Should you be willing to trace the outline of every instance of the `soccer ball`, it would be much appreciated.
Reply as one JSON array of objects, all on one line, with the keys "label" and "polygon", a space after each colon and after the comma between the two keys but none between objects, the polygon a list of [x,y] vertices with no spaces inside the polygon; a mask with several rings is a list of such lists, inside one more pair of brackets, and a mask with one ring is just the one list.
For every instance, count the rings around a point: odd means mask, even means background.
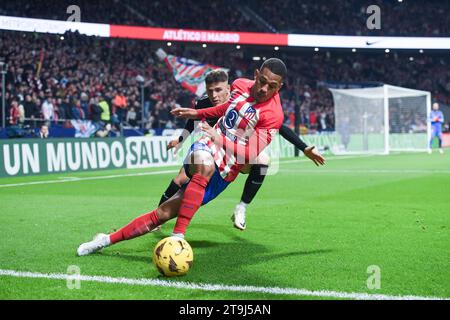
[{"label": "soccer ball", "polygon": [[192,266],[193,260],[193,252],[191,246],[184,239],[177,237],[167,237],[158,242],[153,251],[153,262],[160,273],[165,276],[169,277],[185,275]]}]

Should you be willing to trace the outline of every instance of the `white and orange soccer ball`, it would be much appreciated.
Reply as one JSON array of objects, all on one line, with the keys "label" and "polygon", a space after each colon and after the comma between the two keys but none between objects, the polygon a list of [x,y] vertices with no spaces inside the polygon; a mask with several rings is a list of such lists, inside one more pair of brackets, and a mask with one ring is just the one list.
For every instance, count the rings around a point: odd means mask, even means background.
[{"label": "white and orange soccer ball", "polygon": [[185,275],[193,265],[193,252],[191,247],[186,240],[178,237],[167,237],[158,242],[153,251],[153,262],[160,273],[165,276],[169,277]]}]

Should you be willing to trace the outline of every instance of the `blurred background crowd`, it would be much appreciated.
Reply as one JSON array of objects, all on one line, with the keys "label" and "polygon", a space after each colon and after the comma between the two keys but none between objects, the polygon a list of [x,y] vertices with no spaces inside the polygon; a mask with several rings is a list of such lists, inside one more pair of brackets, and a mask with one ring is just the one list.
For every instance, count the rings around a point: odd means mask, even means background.
[{"label": "blurred background crowd", "polygon": [[[192,106],[196,97],[176,82],[167,66],[155,56],[155,52],[161,46],[171,54],[230,69],[230,80],[240,77],[251,77],[265,58],[276,56],[285,59],[290,74],[281,93],[285,116],[285,123],[294,128],[294,106],[300,106],[300,125],[303,133],[333,131],[335,126],[332,95],[327,88],[331,86],[346,87],[384,83],[430,91],[434,101],[439,101],[443,107],[450,105],[450,60],[446,52],[393,52],[389,53],[368,51],[293,49],[282,48],[275,52],[272,47],[237,47],[228,45],[209,45],[205,49],[201,45],[173,43],[170,47],[163,43],[133,40],[90,37],[74,33],[58,35],[2,31],[0,35],[0,58],[8,65],[6,76],[6,96],[8,124],[38,127],[44,122],[54,125],[71,127],[71,120],[90,120],[94,123],[111,122],[111,131],[119,133],[123,127],[151,130],[170,129],[184,127],[184,121],[171,117],[170,110],[178,106]],[[293,0],[282,1],[277,7],[267,0],[251,1],[212,1],[193,5],[191,1],[150,1],[138,0],[127,3],[112,1],[108,6],[108,15],[91,1],[77,1],[82,10],[82,21],[91,22],[199,29],[326,34],[408,36],[450,36],[450,2],[429,0],[425,10],[420,1],[404,3],[373,1],[384,9],[382,30],[371,31],[364,27],[367,16],[363,5],[358,6],[359,1],[332,2],[319,0],[298,2]],[[20,6],[14,1],[4,1],[0,6],[0,14],[64,20],[68,14],[58,9],[65,6],[64,1],[51,3],[38,0]],[[408,13],[415,17],[405,16],[405,10],[398,10],[399,6],[407,6]]]}]

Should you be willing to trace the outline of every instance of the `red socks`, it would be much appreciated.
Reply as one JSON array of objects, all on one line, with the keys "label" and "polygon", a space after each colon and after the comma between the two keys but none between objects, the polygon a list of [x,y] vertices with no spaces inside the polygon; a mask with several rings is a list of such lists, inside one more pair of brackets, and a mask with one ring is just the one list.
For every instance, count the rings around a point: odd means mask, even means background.
[{"label": "red socks", "polygon": [[187,228],[196,211],[198,210],[202,203],[206,187],[209,181],[209,179],[197,173],[193,175],[184,193],[184,195],[179,211],[178,217],[173,232],[175,234],[185,234]]},{"label": "red socks", "polygon": [[130,222],[130,223],[117,231],[111,234],[110,235],[110,240],[112,244],[125,240],[133,239],[134,238],[140,236],[149,232],[156,227],[161,224],[157,215],[157,209],[154,210],[139,217]]},{"label": "red socks", "polygon": [[[199,174],[194,174],[187,187],[184,193],[184,197],[181,203],[178,216],[173,233],[184,234],[192,218],[201,205],[209,179]],[[154,210],[135,219],[125,226],[110,235],[111,244],[130,239],[146,234],[161,224],[157,215],[157,209]]]}]

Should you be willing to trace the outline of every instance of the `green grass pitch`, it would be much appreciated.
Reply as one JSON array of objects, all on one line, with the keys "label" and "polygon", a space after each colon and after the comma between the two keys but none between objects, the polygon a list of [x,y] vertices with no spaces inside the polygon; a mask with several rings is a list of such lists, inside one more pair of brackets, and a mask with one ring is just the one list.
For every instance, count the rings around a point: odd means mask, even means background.
[{"label": "green grass pitch", "polygon": [[[243,232],[233,228],[230,218],[235,205],[240,198],[246,176],[242,175],[215,200],[199,210],[190,225],[186,238],[193,248],[195,257],[192,270],[184,277],[167,279],[169,281],[243,286],[294,288],[318,291],[350,292],[401,296],[412,295],[416,296],[450,298],[450,153],[448,149],[445,154],[396,154],[384,156],[330,158],[325,167],[317,168],[308,160],[283,159],[278,174],[268,177],[253,203],[248,208],[247,230]],[[135,217],[154,208],[177,168],[170,168],[112,171],[0,179],[0,185],[60,179],[64,177],[94,177],[166,170],[173,170],[173,173],[84,180],[68,182],[0,187],[0,269],[41,273],[66,273],[69,265],[79,266],[82,275],[137,279],[161,279],[151,261],[152,248],[161,238],[170,235],[175,221],[168,222],[161,231],[119,244],[88,257],[75,257],[78,244],[90,240],[96,232],[108,232],[122,226]],[[0,277],[0,299],[316,299],[310,295],[217,291],[81,281],[80,289],[68,289],[65,280],[4,276]],[[381,274],[379,289],[367,289],[367,279],[372,275],[366,271],[370,265],[379,266]]]}]

